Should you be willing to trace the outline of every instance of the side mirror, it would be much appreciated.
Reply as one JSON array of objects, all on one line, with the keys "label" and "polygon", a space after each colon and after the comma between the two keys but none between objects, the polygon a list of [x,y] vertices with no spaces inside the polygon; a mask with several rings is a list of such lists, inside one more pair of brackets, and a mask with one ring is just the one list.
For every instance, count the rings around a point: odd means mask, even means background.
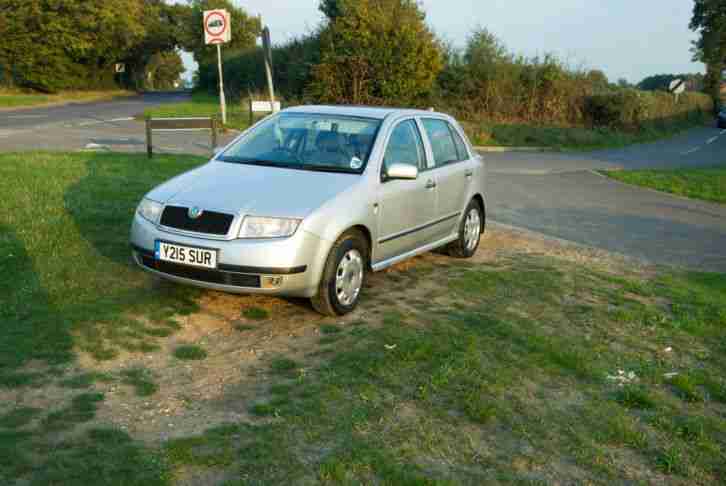
[{"label": "side mirror", "polygon": [[395,163],[390,166],[387,170],[386,175],[387,180],[414,180],[418,178],[418,169],[416,166],[407,164]]}]

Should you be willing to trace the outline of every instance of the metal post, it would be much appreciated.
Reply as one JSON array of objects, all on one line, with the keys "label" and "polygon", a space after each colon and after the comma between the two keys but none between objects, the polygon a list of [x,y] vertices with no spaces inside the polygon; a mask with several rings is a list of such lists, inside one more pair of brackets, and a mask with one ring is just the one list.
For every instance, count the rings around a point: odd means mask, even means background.
[{"label": "metal post", "polygon": [[220,100],[222,117],[222,121],[225,126],[227,122],[226,109],[226,100],[224,91],[223,76],[222,62],[221,51],[221,44],[218,43],[217,46],[218,59],[219,81]]},{"label": "metal post", "polygon": [[153,158],[152,134],[151,117],[146,116],[146,128],[147,154],[149,159]]},{"label": "metal post", "polygon": [[275,113],[275,97],[272,70],[272,50],[270,32],[269,28],[265,27],[262,34],[263,38],[263,45],[265,65],[266,74],[269,93],[270,103],[271,104],[270,108],[273,113]]}]

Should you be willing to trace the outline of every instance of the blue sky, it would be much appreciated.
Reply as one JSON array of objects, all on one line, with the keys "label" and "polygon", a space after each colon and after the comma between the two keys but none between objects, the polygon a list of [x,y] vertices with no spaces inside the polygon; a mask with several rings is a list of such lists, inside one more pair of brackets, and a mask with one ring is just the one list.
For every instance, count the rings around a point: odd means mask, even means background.
[{"label": "blue sky", "polygon": [[[693,7],[693,0],[419,0],[427,14],[427,21],[438,35],[463,47],[469,33],[480,24],[497,35],[511,51],[529,56],[551,52],[557,54],[574,67],[602,68],[612,81],[623,77],[634,83],[651,74],[690,72],[704,72],[704,65],[691,62],[690,42],[697,37],[688,27]],[[322,18],[317,9],[318,0],[232,0],[253,15],[262,14],[264,22],[269,26],[275,43],[312,30]],[[185,63],[191,67],[192,61],[185,55]]]}]

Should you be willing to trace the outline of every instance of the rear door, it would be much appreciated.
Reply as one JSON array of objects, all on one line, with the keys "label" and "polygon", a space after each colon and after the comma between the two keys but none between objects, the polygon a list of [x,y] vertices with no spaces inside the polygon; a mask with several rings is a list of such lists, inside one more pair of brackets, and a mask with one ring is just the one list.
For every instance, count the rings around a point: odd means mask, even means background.
[{"label": "rear door", "polygon": [[[431,224],[436,218],[436,185],[432,177],[428,177],[426,151],[420,131],[415,119],[406,119],[395,125],[387,142],[384,158],[381,169],[378,193],[379,214],[379,240],[375,258],[377,263],[403,254],[430,242],[436,229]],[[396,163],[414,165],[419,169],[419,177],[415,180],[386,180],[386,168]]]},{"label": "rear door", "polygon": [[437,226],[438,231],[435,235],[437,239],[443,238],[451,234],[455,231],[465,205],[470,197],[474,162],[466,145],[455,127],[445,120],[437,118],[423,118],[421,122],[427,137],[434,164],[433,174],[437,184],[438,197],[437,218],[440,222]]}]

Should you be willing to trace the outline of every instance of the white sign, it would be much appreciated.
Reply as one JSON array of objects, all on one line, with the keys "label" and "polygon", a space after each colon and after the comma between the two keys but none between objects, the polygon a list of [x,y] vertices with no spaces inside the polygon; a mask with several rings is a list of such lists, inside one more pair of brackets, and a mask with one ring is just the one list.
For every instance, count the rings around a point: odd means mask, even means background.
[{"label": "white sign", "polygon": [[263,112],[267,113],[272,112],[277,112],[281,110],[281,103],[278,101],[274,102],[274,106],[268,101],[253,101],[251,105],[251,110],[256,113],[259,112]]},{"label": "white sign", "polygon": [[222,44],[230,42],[231,38],[231,17],[228,11],[224,10],[212,10],[203,12],[203,19],[205,39],[205,44]]},{"label": "white sign", "polygon": [[672,93],[676,94],[680,94],[684,92],[686,87],[685,80],[679,79],[675,79],[670,83],[669,87],[669,91]]},{"label": "white sign", "polygon": [[114,68],[116,73],[125,73],[125,64],[123,63],[116,63]]}]

